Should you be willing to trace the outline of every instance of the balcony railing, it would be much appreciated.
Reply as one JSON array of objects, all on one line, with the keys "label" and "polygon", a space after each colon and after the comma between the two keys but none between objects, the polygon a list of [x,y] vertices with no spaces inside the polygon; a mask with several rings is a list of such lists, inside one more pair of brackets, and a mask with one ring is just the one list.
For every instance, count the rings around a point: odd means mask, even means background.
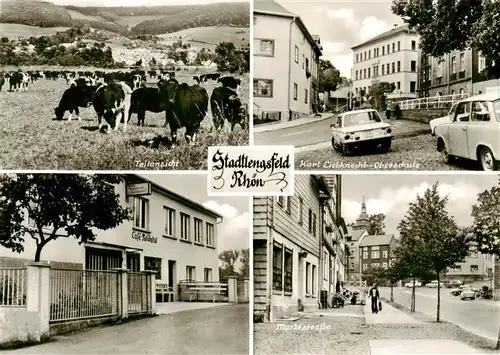
[{"label": "balcony railing", "polygon": [[463,93],[461,94],[457,94],[441,96],[436,96],[410,100],[405,100],[398,103],[402,111],[403,110],[413,109],[430,108],[448,108],[452,106],[456,102],[463,99],[470,97],[470,93]]}]

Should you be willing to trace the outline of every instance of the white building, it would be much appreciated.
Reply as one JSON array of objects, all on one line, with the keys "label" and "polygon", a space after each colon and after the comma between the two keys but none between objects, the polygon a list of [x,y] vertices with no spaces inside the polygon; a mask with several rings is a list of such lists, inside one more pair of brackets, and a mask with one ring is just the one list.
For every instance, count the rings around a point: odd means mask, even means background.
[{"label": "white building", "polygon": [[357,96],[362,89],[367,94],[374,84],[380,82],[386,82],[394,84],[395,88],[394,92],[388,95],[388,99],[411,99],[417,97],[418,64],[419,58],[419,36],[415,31],[409,30],[407,26],[400,26],[394,28],[358,45],[352,47],[354,60],[352,72],[353,90]]},{"label": "white building", "polygon": [[[125,222],[113,229],[105,231],[96,230],[96,241],[80,244],[72,237],[68,238],[63,236],[49,243],[42,249],[41,260],[50,262],[52,266],[75,269],[106,270],[117,268],[126,268],[133,272],[137,271],[152,270],[157,271],[157,282],[167,284],[176,290],[180,280],[219,281],[219,268],[217,245],[217,225],[223,220],[220,215],[191,200],[155,183],[151,182],[139,175],[123,175],[123,181],[116,188],[121,205],[133,208],[133,219]],[[22,266],[26,261],[33,261],[36,248],[35,241],[30,237],[25,237],[25,252],[18,254],[0,246],[0,267]],[[133,193],[131,187],[132,183],[142,191],[137,190]]]}]

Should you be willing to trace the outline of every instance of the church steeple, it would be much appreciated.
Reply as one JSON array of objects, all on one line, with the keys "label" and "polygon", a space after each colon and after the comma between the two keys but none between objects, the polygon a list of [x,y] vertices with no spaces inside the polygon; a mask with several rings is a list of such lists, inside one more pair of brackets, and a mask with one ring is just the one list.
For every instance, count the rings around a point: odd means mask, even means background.
[{"label": "church steeple", "polygon": [[361,212],[356,222],[353,226],[353,229],[358,230],[364,229],[368,229],[370,224],[369,217],[368,212],[367,214],[366,207],[365,196],[364,193],[362,199]]},{"label": "church steeple", "polygon": [[366,209],[365,198],[365,194],[363,194],[362,206],[361,211],[362,215],[364,213],[366,213]]}]

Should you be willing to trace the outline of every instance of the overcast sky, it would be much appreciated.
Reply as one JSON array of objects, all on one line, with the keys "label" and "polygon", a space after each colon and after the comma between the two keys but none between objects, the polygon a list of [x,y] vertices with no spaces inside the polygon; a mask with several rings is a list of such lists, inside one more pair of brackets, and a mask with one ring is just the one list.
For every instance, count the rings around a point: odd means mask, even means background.
[{"label": "overcast sky", "polygon": [[218,227],[219,234],[218,245],[218,253],[230,249],[236,249],[249,248],[249,197],[216,197],[208,196],[207,191],[207,174],[198,174],[194,175],[190,174],[148,174],[143,176],[165,187],[194,201],[202,204],[206,207],[222,215],[224,220]]},{"label": "overcast sky", "polygon": [[338,0],[320,1],[278,0],[277,2],[290,11],[300,16],[308,30],[313,34],[319,34],[324,49],[323,54],[323,59],[329,59],[340,71],[342,76],[351,77],[351,71],[353,60],[351,47],[361,43],[383,32],[392,28],[394,24],[403,25],[402,20],[391,12],[391,0],[362,0],[342,1]]},{"label": "overcast sky", "polygon": [[212,3],[235,2],[249,2],[246,0],[48,0],[51,2],[58,5],[92,6],[104,6],[108,7],[131,6],[157,6],[180,5],[187,5],[208,4]]},{"label": "overcast sky", "polygon": [[417,194],[422,195],[428,187],[439,181],[440,185],[439,190],[442,196],[449,195],[448,211],[455,219],[460,226],[467,226],[471,224],[472,220],[470,216],[472,205],[477,202],[477,194],[496,185],[499,177],[491,175],[398,175],[343,175],[342,182],[342,212],[346,223],[355,222],[361,210],[362,195],[366,194],[367,214],[384,213],[386,216],[386,233],[391,233],[397,235],[397,226],[408,210],[408,204],[416,199]]}]

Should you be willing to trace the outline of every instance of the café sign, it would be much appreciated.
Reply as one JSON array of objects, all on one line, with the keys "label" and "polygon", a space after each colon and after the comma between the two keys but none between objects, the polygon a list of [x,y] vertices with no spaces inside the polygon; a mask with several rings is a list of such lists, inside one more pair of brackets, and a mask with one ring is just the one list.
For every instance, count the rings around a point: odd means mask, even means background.
[{"label": "caf\u00e9 sign", "polygon": [[156,244],[157,242],[157,237],[152,236],[148,233],[134,230],[132,233],[132,239],[139,241],[154,243]]},{"label": "caf\u00e9 sign", "polygon": [[127,196],[134,196],[151,195],[152,192],[151,183],[147,182],[143,183],[141,183],[127,184],[126,188],[126,192]]}]

